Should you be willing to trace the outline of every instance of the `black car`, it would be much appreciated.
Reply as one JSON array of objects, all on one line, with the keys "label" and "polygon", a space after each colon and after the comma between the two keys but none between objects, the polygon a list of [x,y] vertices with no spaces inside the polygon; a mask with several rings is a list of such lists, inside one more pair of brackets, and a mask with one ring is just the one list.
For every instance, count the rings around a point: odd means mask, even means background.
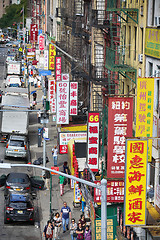
[{"label": "black car", "polygon": [[44,188],[44,182],[42,179],[42,178],[34,176],[30,177],[29,176],[29,175],[25,173],[19,173],[11,172],[13,173],[9,173],[6,177],[6,175],[2,175],[0,178],[0,187],[5,186],[4,195],[7,196],[9,192],[10,193],[33,193],[35,189],[40,189],[40,190]]},{"label": "black car", "polygon": [[17,221],[26,221],[32,223],[30,224],[34,224],[34,207],[32,199],[27,193],[27,195],[21,194],[10,194],[5,198],[4,207],[4,222],[5,224],[10,222]]}]

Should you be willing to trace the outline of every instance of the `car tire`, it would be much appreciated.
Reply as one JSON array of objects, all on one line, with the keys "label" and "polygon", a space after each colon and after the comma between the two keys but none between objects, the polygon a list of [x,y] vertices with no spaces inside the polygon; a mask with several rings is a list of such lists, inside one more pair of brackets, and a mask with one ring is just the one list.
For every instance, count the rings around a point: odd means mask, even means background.
[{"label": "car tire", "polygon": [[35,221],[34,220],[29,222],[31,223],[29,224],[34,225]]}]

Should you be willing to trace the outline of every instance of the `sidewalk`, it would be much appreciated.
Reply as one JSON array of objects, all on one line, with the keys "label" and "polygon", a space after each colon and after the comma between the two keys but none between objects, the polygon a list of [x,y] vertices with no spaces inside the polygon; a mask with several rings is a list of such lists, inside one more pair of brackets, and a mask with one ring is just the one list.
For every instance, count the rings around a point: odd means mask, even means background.
[{"label": "sidewalk", "polygon": [[[60,214],[61,207],[63,207],[63,202],[66,201],[68,206],[71,208],[72,213],[72,217],[74,217],[77,223],[81,215],[80,208],[74,208],[73,205],[74,194],[68,185],[68,184],[64,186],[64,195],[60,197],[60,191],[58,181],[59,176],[53,174],[52,179],[52,206],[51,204],[52,209],[56,209]],[[43,156],[43,146],[38,148],[38,127],[42,127],[42,125],[37,123],[37,113],[31,113],[30,118],[31,120],[29,129],[30,135],[30,144],[31,158],[31,162]],[[37,198],[39,210],[39,214],[40,228],[42,234],[45,225],[49,218],[50,212],[50,191],[42,190],[43,191],[38,191]],[[54,145],[57,145],[57,132],[56,125],[50,116],[50,122],[46,125],[49,129],[49,138],[50,140],[46,142],[46,152],[50,162],[46,164],[46,167],[51,168],[53,165],[53,159],[51,151]],[[37,103],[36,109],[43,109],[41,100],[43,94],[42,89],[36,89],[32,86],[30,91],[37,90],[37,99],[38,105]],[[68,160],[68,156],[66,155],[58,155],[58,162],[59,171],[63,171],[63,162]],[[64,235],[61,231],[60,239],[68,240],[72,238],[68,230]],[[34,168],[34,175],[42,175],[42,170]],[[30,100],[32,102],[32,95]]]}]

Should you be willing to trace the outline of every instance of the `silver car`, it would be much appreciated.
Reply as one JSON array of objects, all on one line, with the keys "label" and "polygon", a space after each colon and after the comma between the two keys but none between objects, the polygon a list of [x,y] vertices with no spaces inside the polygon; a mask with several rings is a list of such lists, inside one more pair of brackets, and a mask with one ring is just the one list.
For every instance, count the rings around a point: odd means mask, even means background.
[{"label": "silver car", "polygon": [[5,158],[10,157],[21,158],[25,158],[23,159],[28,160],[28,145],[27,138],[24,136],[15,135],[11,135],[6,145],[5,152]]}]

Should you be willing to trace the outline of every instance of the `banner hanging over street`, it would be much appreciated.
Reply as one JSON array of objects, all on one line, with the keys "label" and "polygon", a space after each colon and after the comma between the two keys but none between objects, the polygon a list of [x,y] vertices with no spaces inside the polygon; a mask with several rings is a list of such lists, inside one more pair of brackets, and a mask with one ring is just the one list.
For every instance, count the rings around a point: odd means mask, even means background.
[{"label": "banner hanging over street", "polygon": [[132,137],[133,112],[133,98],[120,98],[116,97],[118,98],[109,98],[108,117],[108,147],[107,168],[107,177],[110,178],[123,178],[124,176],[125,162],[125,141],[126,137]]},{"label": "banner hanging over street", "polygon": [[125,177],[125,191],[124,218],[124,224],[130,226],[145,225],[146,223],[146,203],[147,175],[148,141],[149,140],[143,140],[127,139],[126,142],[126,156]]}]

